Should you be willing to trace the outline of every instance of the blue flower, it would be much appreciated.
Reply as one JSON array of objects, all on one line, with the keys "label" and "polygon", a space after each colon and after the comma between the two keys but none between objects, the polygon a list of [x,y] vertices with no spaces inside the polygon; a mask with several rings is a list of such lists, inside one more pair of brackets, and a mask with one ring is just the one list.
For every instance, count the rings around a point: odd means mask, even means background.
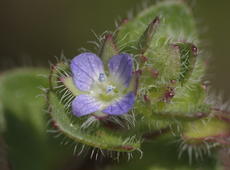
[{"label": "blue flower", "polygon": [[132,76],[132,70],[133,64],[132,57],[127,54],[121,54],[114,56],[110,59],[108,63],[109,75],[106,74],[101,59],[96,55],[92,53],[82,53],[74,58],[71,62],[71,69],[74,83],[77,88],[83,93],[75,98],[72,103],[72,113],[78,117],[98,112],[108,115],[121,115],[129,112],[132,108],[135,101],[135,95],[133,91],[129,88]]}]

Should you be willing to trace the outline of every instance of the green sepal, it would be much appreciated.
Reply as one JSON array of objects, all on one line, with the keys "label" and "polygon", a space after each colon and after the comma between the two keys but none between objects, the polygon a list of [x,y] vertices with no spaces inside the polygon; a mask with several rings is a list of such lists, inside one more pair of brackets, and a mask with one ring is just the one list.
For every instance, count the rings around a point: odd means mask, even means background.
[{"label": "green sepal", "polygon": [[230,137],[230,126],[229,121],[226,121],[222,115],[221,118],[217,115],[215,115],[215,111],[212,116],[198,120],[190,122],[191,123],[186,123],[184,128],[183,135],[183,139],[184,139],[186,143],[195,144],[201,144],[205,142],[209,143],[217,143],[224,145],[230,146],[230,141],[229,143],[227,139]]},{"label": "green sepal", "polygon": [[157,30],[158,26],[160,22],[160,18],[158,17],[156,17],[148,26],[145,31],[140,38],[138,42],[137,48],[138,50],[136,51],[140,54],[144,54],[147,49],[149,48],[150,44],[152,41],[154,34]]},{"label": "green sepal", "polygon": [[99,53],[100,58],[102,59],[103,63],[105,63],[105,70],[108,70],[108,65],[109,59],[110,59],[115,55],[119,54],[119,50],[116,45],[115,43],[113,34],[107,34],[104,39],[104,41]]},{"label": "green sepal", "polygon": [[206,93],[205,91],[200,84],[195,84],[189,87],[179,88],[175,90],[175,95],[171,100],[170,102],[160,102],[156,103],[155,109],[155,113],[160,113],[165,114],[163,113],[168,113],[172,115],[176,115],[184,117],[189,117],[197,114],[198,113],[203,113],[208,114],[210,111],[210,105],[206,104],[205,101],[206,97]]},{"label": "green sepal", "polygon": [[62,77],[61,80],[64,85],[72,94],[72,95],[77,96],[81,94],[83,94],[83,92],[77,89],[75,83],[74,85],[73,78],[71,77]]},{"label": "green sepal", "polygon": [[180,73],[178,80],[180,81],[182,85],[188,80],[192,73],[195,66],[197,54],[197,48],[194,44],[190,43],[180,42],[181,43],[176,43],[174,46],[179,48],[180,58],[180,62],[181,66]]}]

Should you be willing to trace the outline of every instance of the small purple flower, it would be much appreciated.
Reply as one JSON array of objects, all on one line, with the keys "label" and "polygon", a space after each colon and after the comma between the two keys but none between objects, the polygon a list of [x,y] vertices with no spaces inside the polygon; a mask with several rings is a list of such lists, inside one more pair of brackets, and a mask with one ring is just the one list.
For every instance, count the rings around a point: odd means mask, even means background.
[{"label": "small purple flower", "polygon": [[127,54],[121,54],[114,56],[109,60],[108,67],[110,72],[108,77],[104,70],[102,61],[98,56],[92,53],[82,53],[74,58],[71,62],[71,68],[75,85],[83,93],[75,98],[72,103],[72,110],[73,114],[79,117],[82,116],[97,112],[101,112],[108,115],[121,115],[127,113],[133,106],[135,99],[135,95],[133,91],[129,90],[129,87],[132,76],[132,57]]}]

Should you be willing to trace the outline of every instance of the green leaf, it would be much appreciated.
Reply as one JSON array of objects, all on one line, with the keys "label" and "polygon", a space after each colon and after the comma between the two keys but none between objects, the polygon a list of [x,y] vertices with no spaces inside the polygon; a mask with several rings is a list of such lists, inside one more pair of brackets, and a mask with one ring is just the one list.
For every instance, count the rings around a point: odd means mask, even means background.
[{"label": "green leaf", "polygon": [[40,95],[44,92],[39,88],[47,88],[48,84],[47,80],[43,77],[42,79],[41,75],[47,75],[47,71],[40,69],[36,69],[26,70],[20,69],[22,70],[18,70],[10,71],[5,73],[1,76],[0,91],[0,96],[2,100],[3,106],[5,111],[9,112],[15,116],[22,121],[26,121],[33,122],[33,125],[39,133],[44,132],[45,129],[44,124],[44,116],[46,115],[41,116],[42,107],[44,107],[45,101]]},{"label": "green leaf", "polygon": [[106,128],[106,125],[104,125],[100,123],[98,125],[89,127],[88,129],[85,129],[81,127],[83,123],[88,119],[86,118],[78,118],[67,112],[64,107],[63,104],[60,103],[58,98],[51,92],[50,91],[49,100],[49,104],[50,104],[52,120],[53,120],[60,131],[61,132],[77,143],[81,143],[92,147],[104,150],[116,151],[123,152],[130,152],[139,149],[140,145],[140,141],[135,138],[128,140],[126,140],[133,136],[131,136],[125,131],[120,131],[115,129]]},{"label": "green leaf", "polygon": [[[158,47],[161,47],[162,45],[166,45],[171,42],[177,42],[183,40],[193,40],[197,41],[196,38],[197,38],[196,25],[193,17],[190,10],[186,4],[180,1],[163,1],[151,6],[139,13],[137,17],[130,21],[125,24],[123,24],[119,30],[116,40],[119,48],[124,49],[123,51],[127,51],[132,53],[132,46],[135,46],[146,29],[149,24],[153,21],[153,19],[159,16],[161,20],[161,24],[159,26],[157,30],[154,34],[154,36],[150,45],[149,51],[154,50]],[[146,56],[153,57],[148,55],[148,51],[146,51]]]},{"label": "green leaf", "polygon": [[69,157],[67,153],[61,149],[63,147],[58,146],[59,140],[52,141],[47,132],[47,118],[45,110],[45,101],[44,92],[42,92],[41,88],[48,88],[48,73],[46,69],[28,68],[24,69],[17,69],[3,73],[0,77],[0,96],[7,123],[7,130],[4,134],[5,140],[8,146],[9,158],[13,169],[18,170],[32,169],[35,170],[48,170],[55,169],[59,166],[56,161],[63,162],[62,157],[63,156]]}]

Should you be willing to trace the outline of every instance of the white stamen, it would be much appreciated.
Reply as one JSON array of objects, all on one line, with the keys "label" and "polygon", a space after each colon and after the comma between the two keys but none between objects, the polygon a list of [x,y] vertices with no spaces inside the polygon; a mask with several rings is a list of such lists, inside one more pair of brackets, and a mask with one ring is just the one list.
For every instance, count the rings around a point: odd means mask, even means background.
[{"label": "white stamen", "polygon": [[114,88],[111,84],[109,87],[108,85],[106,92],[108,93],[112,92],[115,88],[115,86]]},{"label": "white stamen", "polygon": [[105,74],[104,73],[100,73],[99,75],[99,79],[97,79],[101,82],[104,82],[105,80]]}]

